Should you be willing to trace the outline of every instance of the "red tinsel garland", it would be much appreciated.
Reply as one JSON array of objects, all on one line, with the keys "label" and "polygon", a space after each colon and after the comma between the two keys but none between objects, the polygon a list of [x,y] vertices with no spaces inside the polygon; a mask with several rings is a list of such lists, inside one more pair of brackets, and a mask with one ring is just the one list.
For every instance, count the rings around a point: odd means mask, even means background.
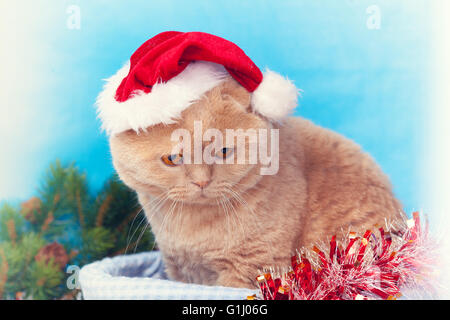
[{"label": "red tinsel garland", "polygon": [[266,300],[337,300],[360,299],[395,299],[401,295],[401,288],[417,286],[420,279],[424,277],[431,262],[427,228],[421,229],[419,214],[415,212],[412,219],[407,221],[407,229],[393,241],[391,235],[382,228],[378,228],[378,236],[370,230],[366,231],[362,237],[357,237],[355,233],[350,232],[344,244],[340,246],[336,240],[336,235],[331,238],[328,255],[315,246],[314,249],[318,262],[300,253],[291,259],[292,269],[288,272],[284,273],[277,277],[271,272],[259,275],[256,279],[259,283],[262,298]]}]

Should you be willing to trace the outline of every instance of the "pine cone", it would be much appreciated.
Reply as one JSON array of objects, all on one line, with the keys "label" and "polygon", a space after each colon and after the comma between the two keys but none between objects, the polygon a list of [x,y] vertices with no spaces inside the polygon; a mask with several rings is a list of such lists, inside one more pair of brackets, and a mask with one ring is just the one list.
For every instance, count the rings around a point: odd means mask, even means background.
[{"label": "pine cone", "polygon": [[66,266],[69,260],[69,256],[68,256],[64,247],[60,244],[56,242],[43,246],[36,255],[35,260],[39,262],[43,261],[47,264],[52,257],[54,262],[62,269]]},{"label": "pine cone", "polygon": [[41,208],[41,201],[40,199],[36,197],[31,197],[28,201],[22,202],[21,206],[22,212],[26,220],[31,221],[29,222],[34,223],[35,221],[34,211],[38,211],[39,212]]}]

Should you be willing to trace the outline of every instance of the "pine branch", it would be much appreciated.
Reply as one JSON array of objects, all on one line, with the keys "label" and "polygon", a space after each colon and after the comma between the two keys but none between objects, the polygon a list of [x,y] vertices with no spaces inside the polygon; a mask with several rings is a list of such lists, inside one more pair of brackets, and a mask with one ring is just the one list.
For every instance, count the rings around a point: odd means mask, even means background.
[{"label": "pine branch", "polygon": [[83,211],[82,204],[81,200],[80,191],[81,190],[77,189],[76,194],[76,198],[78,214],[79,218],[80,226],[83,227],[84,227],[85,223]]},{"label": "pine branch", "polygon": [[52,211],[51,211],[47,214],[47,218],[44,221],[43,225],[41,226],[41,230],[40,234],[42,234],[46,232],[48,230],[49,226],[54,219],[54,216]]},{"label": "pine branch", "polygon": [[112,200],[113,199],[111,195],[108,195],[102,203],[99,209],[97,214],[96,225],[97,227],[101,227],[103,223],[104,218],[107,211]]},{"label": "pine branch", "polygon": [[0,254],[1,262],[2,262],[0,266],[0,299],[2,299],[6,282],[7,282],[7,276],[9,267],[8,264],[5,253],[3,249],[4,248],[0,248]]},{"label": "pine branch", "polygon": [[139,207],[138,209],[129,213],[128,215],[121,223],[118,227],[117,230],[119,231],[123,231],[125,227],[127,227],[130,222],[136,217],[136,215],[140,213],[143,209]]},{"label": "pine branch", "polygon": [[8,232],[9,237],[12,244],[14,245],[16,244],[17,236],[16,230],[15,223],[13,219],[9,219],[5,224],[6,224]]},{"label": "pine branch", "polygon": [[[127,233],[130,227],[131,222],[142,210],[137,204],[135,193],[114,177],[107,180],[102,190],[94,194],[89,193],[86,177],[74,165],[64,166],[57,161],[49,168],[39,191],[39,196],[22,203],[19,209],[5,204],[0,209],[0,297],[14,297],[19,293],[34,299],[53,299],[67,296],[68,290],[63,282],[66,276],[61,265],[68,263],[82,265],[109,256],[126,253]],[[137,251],[148,250],[154,241],[151,232],[145,232],[145,228],[136,227],[140,237],[127,247]],[[65,257],[55,251],[52,259],[42,258],[50,242],[57,243],[71,251]],[[72,245],[73,240],[76,244]]]}]

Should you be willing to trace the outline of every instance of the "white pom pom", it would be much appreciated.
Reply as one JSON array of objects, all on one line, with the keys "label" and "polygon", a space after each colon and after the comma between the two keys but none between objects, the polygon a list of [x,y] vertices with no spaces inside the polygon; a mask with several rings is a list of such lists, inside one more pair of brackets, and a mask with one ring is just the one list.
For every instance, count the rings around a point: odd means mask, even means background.
[{"label": "white pom pom", "polygon": [[268,70],[264,73],[263,80],[258,87],[253,93],[251,103],[253,110],[270,119],[276,121],[281,121],[290,114],[291,114],[297,105],[297,101],[300,90],[288,79],[270,70]]}]

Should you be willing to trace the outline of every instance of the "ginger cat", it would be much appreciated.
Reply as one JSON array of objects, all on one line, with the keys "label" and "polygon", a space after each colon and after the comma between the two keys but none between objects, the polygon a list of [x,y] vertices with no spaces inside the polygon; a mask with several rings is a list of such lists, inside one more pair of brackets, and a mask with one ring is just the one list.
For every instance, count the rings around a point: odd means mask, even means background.
[{"label": "ginger cat", "polygon": [[[299,117],[291,117],[282,123],[272,123],[250,110],[250,94],[231,77],[184,110],[177,124],[151,126],[144,132],[127,131],[111,137],[110,144],[114,166],[122,180],[137,193],[162,254],[168,276],[174,280],[200,284],[255,288],[258,271],[268,267],[287,267],[295,250],[304,246],[309,247],[320,240],[327,240],[331,235],[340,233],[342,228],[357,231],[384,223],[385,219],[400,220],[403,214],[401,204],[395,199],[388,179],[370,156],[362,151],[358,145],[342,136]],[[203,129],[216,128],[222,131],[226,129],[279,128],[279,171],[273,175],[260,175],[260,164],[184,164],[170,157],[175,142],[171,141],[171,133],[179,127],[193,132],[194,121],[202,120]]]}]

